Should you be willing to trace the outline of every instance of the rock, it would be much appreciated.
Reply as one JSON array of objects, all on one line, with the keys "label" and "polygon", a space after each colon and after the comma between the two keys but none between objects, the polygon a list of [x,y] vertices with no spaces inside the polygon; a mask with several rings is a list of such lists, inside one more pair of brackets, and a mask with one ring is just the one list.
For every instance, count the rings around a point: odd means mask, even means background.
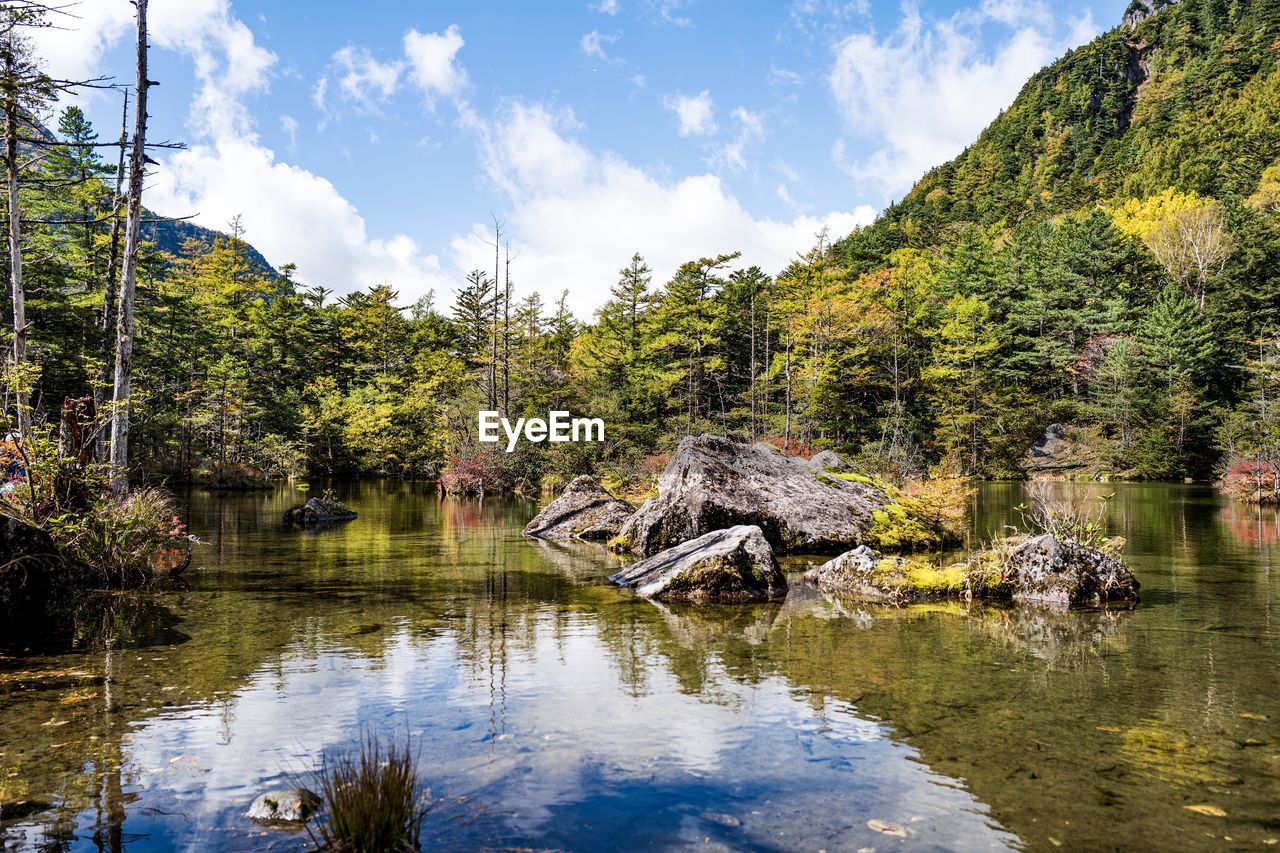
[{"label": "rock", "polygon": [[639,595],[657,600],[722,601],[735,602],[765,600],[786,594],[787,583],[775,559],[774,552],[758,526],[740,525],[704,534],[637,563],[610,577],[617,584],[634,588]]},{"label": "rock", "polygon": [[329,498],[310,498],[304,504],[290,508],[284,513],[284,523],[289,524],[295,524],[303,527],[343,520],[349,520],[357,518],[357,513],[335,499]]},{"label": "rock", "polygon": [[0,512],[0,617],[5,617],[0,622],[40,621],[69,601],[69,594],[74,584],[71,567],[61,555],[49,534],[42,529]]},{"label": "rock", "polygon": [[1018,537],[1004,541],[970,559],[967,566],[967,582],[975,597],[1011,599],[1016,602],[1047,604],[1062,607],[1096,604],[1114,601],[1137,601],[1139,583],[1127,566],[1114,554],[1046,533],[1033,537]]},{"label": "rock", "polygon": [[524,536],[547,539],[568,539],[575,538],[601,540],[613,537],[632,514],[633,508],[627,503],[616,498],[590,476],[582,475],[570,482],[561,495],[545,507],[523,530]]},{"label": "rock", "polygon": [[824,450],[814,455],[808,462],[809,466],[818,471],[831,470],[839,471],[848,467],[844,460],[836,452],[829,450]]},{"label": "rock", "polygon": [[1090,435],[1089,431],[1073,426],[1056,423],[1048,426],[1043,434],[1029,449],[1023,461],[1023,468],[1034,478],[1058,478],[1071,480],[1100,479],[1106,466],[1097,451],[1102,436]]},{"label": "rock", "polygon": [[965,563],[941,566],[925,560],[883,555],[863,545],[805,573],[805,579],[816,584],[822,591],[899,604],[931,599],[969,597],[980,599],[1045,604],[1061,607],[1137,600],[1138,581],[1119,558],[1103,550],[1047,535],[1008,539],[970,557]]},{"label": "rock", "polygon": [[939,567],[923,560],[915,560],[894,556],[887,557],[867,546],[860,546],[804,574],[805,579],[817,585],[823,592],[841,594],[866,600],[900,604],[929,599],[961,596],[964,591],[964,571],[956,567]]},{"label": "rock", "polygon": [[1147,18],[1165,9],[1179,4],[1183,0],[1132,0],[1122,18],[1122,26],[1128,29],[1132,29]]},{"label": "rock", "polygon": [[622,528],[614,546],[646,557],[707,533],[736,525],[757,525],[776,552],[838,553],[863,542],[874,512],[885,505],[888,497],[872,484],[852,482],[823,474],[801,459],[786,456],[770,446],[741,444],[719,437],[707,435],[683,439],[658,481],[659,498],[647,500]]},{"label": "rock", "polygon": [[313,792],[304,788],[298,787],[293,789],[269,791],[256,798],[245,815],[252,820],[269,823],[296,823],[306,821],[320,806],[321,798]]}]

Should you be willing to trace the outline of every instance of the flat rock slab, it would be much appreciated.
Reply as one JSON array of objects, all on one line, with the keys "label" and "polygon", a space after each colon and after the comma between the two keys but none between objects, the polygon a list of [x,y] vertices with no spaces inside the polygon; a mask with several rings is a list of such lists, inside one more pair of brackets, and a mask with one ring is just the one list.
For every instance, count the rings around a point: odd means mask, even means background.
[{"label": "flat rock slab", "polygon": [[665,601],[712,601],[733,602],[760,601],[784,595],[787,589],[786,580],[777,563],[772,549],[759,527],[740,525],[702,535],[635,564],[610,577],[615,583],[632,588],[643,597]]},{"label": "flat rock slab", "polygon": [[872,513],[889,502],[886,495],[873,485],[835,478],[804,460],[786,456],[767,444],[742,444],[712,435],[684,438],[658,481],[659,497],[647,501],[621,530],[614,546],[646,557],[707,533],[736,525],[757,525],[777,553],[839,553],[862,543],[873,521]]},{"label": "flat rock slab", "polygon": [[633,512],[633,508],[625,502],[617,499],[592,477],[583,474],[570,482],[561,495],[545,507],[523,530],[524,536],[546,539],[573,539],[604,540],[615,536]]}]

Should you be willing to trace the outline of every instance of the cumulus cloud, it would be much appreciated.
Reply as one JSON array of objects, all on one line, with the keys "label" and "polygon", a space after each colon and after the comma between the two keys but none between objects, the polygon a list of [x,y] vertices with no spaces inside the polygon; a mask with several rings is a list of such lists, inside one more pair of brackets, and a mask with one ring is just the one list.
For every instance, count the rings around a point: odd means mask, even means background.
[{"label": "cumulus cloud", "polygon": [[[743,264],[757,264],[769,272],[777,272],[800,250],[810,245],[823,226],[840,235],[875,218],[871,207],[784,220],[754,217],[713,174],[700,174],[672,181],[660,180],[615,154],[593,152],[570,135],[578,126],[570,112],[553,111],[540,104],[509,104],[498,120],[486,127],[481,152],[487,173],[509,198],[507,220],[518,260],[513,266],[513,278],[544,290],[569,288],[571,307],[584,318],[601,305],[620,268],[636,250],[645,255],[660,282],[671,275],[682,261],[721,252],[743,250]],[[469,233],[455,237],[450,246],[458,268],[485,268],[493,262],[487,224],[477,223]]]},{"label": "cumulus cloud", "polygon": [[[300,279],[344,292],[387,280],[410,299],[444,284],[438,260],[405,235],[371,236],[360,213],[328,180],[282,161],[260,141],[244,99],[268,89],[276,56],[255,41],[252,31],[232,13],[229,0],[185,0],[180,4],[154,4],[149,19],[153,47],[182,54],[191,60],[197,82],[188,115],[189,150],[154,155],[162,162],[148,173],[147,207],[175,215],[196,213],[197,224],[224,230],[230,217],[243,213],[247,238],[273,263],[297,262]],[[39,47],[54,75],[88,76],[99,72],[104,53],[118,42],[132,38],[133,6],[126,0],[96,0],[76,9],[84,24],[76,29],[41,33]],[[335,78],[340,91],[380,96],[390,85],[386,68],[358,50],[346,54],[354,76]],[[455,91],[466,79],[458,68],[442,75],[438,66],[423,78],[437,91]],[[292,116],[280,117],[281,129],[292,139],[298,128]],[[461,44],[461,37],[453,29],[440,38]],[[449,53],[448,66],[453,67],[456,48]]]},{"label": "cumulus cloud", "polygon": [[716,130],[713,101],[708,90],[704,90],[696,95],[690,96],[679,94],[664,98],[664,106],[677,116],[680,137],[709,135]]},{"label": "cumulus cloud", "polygon": [[962,9],[949,18],[927,21],[912,2],[904,3],[902,20],[894,32],[881,39],[873,31],[851,35],[838,44],[828,84],[851,133],[871,141],[875,148],[869,156],[849,159],[844,142],[838,142],[832,153],[855,178],[878,180],[888,192],[901,192],[928,169],[959,153],[1011,102],[1028,76],[1070,48],[1098,32],[1089,12],[1069,21],[1038,0],[983,0],[979,6]]},{"label": "cumulus cloud", "polygon": [[620,11],[620,5],[619,0],[602,0],[592,8],[605,15],[616,16]]},{"label": "cumulus cloud", "polygon": [[163,211],[200,211],[199,223],[224,230],[232,216],[242,213],[247,238],[275,263],[296,261],[300,280],[346,292],[386,281],[411,299],[445,283],[439,262],[404,234],[381,239],[370,236],[359,212],[328,180],[277,159],[273,152],[253,139],[224,136],[171,157],[154,179],[156,185],[148,190],[147,204]]},{"label": "cumulus cloud", "polygon": [[466,72],[457,61],[457,55],[465,43],[457,26],[452,24],[444,33],[421,33],[413,28],[404,36],[403,46],[406,57],[410,65],[410,78],[431,104],[438,96],[455,97],[460,95],[468,82]]}]

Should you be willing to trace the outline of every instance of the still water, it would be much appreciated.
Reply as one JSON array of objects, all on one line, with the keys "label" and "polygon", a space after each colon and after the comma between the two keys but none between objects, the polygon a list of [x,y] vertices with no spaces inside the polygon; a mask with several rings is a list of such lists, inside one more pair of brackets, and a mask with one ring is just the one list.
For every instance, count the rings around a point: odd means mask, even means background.
[{"label": "still water", "polygon": [[[781,850],[1268,849],[1280,836],[1280,566],[1280,516],[1225,503],[1206,487],[1111,485],[1110,532],[1124,536],[1144,597],[1137,609],[1064,613],[941,605],[883,609],[823,596],[793,576],[789,598],[769,605],[672,607],[640,600],[604,580],[621,564],[597,547],[525,542],[519,531],[537,509],[531,501],[446,501],[420,485],[366,482],[337,487],[361,518],[314,534],[281,529],[281,511],[306,496],[287,487],[266,495],[188,495],[189,527],[203,539],[185,583],[85,604],[71,635],[8,640],[0,652],[0,844],[22,849],[292,849],[307,846],[307,835],[257,827],[241,816],[257,793],[311,775],[325,755],[350,749],[364,730],[412,738],[434,803],[423,840],[433,846],[560,849],[704,848]],[[1022,484],[983,485],[971,514],[975,537],[998,532],[1025,498]]]}]

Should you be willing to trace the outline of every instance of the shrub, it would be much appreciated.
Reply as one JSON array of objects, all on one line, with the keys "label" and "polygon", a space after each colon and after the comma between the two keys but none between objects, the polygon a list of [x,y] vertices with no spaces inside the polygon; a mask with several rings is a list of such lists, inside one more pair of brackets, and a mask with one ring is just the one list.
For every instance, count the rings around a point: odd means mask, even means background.
[{"label": "shrub", "polygon": [[416,763],[407,738],[404,745],[384,746],[375,734],[366,734],[362,739],[358,752],[326,758],[318,776],[326,813],[310,833],[318,848],[356,853],[373,853],[377,851],[415,851],[420,849],[420,829],[428,810],[427,798],[417,783]]},{"label": "shrub", "polygon": [[1280,465],[1270,460],[1246,460],[1234,459],[1228,466],[1219,484],[1222,493],[1236,500],[1255,503],[1280,503]]},{"label": "shrub", "polygon": [[504,491],[507,487],[502,459],[497,451],[478,451],[467,457],[456,455],[450,458],[446,468],[440,478],[440,485],[447,494],[463,496],[477,496]]},{"label": "shrub", "polygon": [[1050,534],[1060,539],[1071,540],[1081,545],[1111,551],[1118,550],[1122,541],[1106,536],[1106,520],[1108,503],[1115,494],[1095,495],[1080,494],[1073,490],[1057,494],[1049,484],[1035,482],[1030,489],[1030,502],[1014,508],[1021,516],[1023,528],[1030,534]]},{"label": "shrub", "polygon": [[779,436],[775,436],[764,439],[766,443],[770,444],[788,456],[797,457],[808,460],[822,450],[809,442],[793,438],[789,439]]},{"label": "shrub", "polygon": [[49,518],[46,526],[65,557],[88,573],[93,582],[110,586],[123,586],[144,582],[152,577],[163,567],[175,568],[175,559],[182,561],[192,541],[175,509],[172,499],[167,491],[153,487],[136,487],[121,499],[107,492],[98,497],[87,512],[60,515]]}]

